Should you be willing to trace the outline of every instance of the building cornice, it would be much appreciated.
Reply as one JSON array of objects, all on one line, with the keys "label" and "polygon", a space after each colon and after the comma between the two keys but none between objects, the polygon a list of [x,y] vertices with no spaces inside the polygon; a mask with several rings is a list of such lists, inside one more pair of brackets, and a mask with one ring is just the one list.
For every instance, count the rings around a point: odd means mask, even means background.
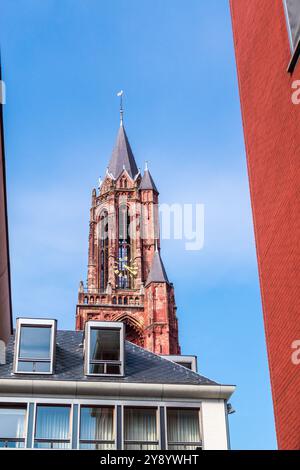
[{"label": "building cornice", "polygon": [[170,400],[178,399],[183,400],[216,399],[221,399],[228,400],[235,390],[235,386],[231,385],[219,385],[157,384],[126,383],[118,382],[69,381],[19,379],[0,379],[0,396],[20,396],[33,397],[38,396],[49,397],[90,398],[102,399],[100,398],[129,399]]}]

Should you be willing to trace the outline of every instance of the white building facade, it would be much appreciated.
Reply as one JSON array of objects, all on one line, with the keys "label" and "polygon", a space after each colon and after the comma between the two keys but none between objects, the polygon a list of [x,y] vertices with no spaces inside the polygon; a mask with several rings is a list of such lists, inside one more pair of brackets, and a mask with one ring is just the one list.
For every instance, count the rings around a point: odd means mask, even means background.
[{"label": "white building facade", "polygon": [[236,387],[229,385],[222,385],[208,379],[182,365],[157,355],[124,340],[124,324],[117,322],[87,322],[85,331],[57,331],[55,320],[18,319],[16,333],[11,338],[6,353],[6,364],[0,365],[0,448],[24,448],[122,450],[224,450],[229,449],[228,402]]}]

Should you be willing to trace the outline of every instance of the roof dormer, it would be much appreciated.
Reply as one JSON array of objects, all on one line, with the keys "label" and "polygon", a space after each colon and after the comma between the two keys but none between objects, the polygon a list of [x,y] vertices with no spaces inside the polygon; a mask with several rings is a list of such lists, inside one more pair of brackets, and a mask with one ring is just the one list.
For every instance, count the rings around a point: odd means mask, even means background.
[{"label": "roof dormer", "polygon": [[54,369],[55,349],[56,327],[56,320],[37,319],[29,318],[18,318],[17,320],[15,346],[14,367],[14,373],[31,374],[52,374]]},{"label": "roof dormer", "polygon": [[124,346],[125,328],[123,323],[119,322],[88,321],[85,325],[85,374],[95,376],[124,376]]}]

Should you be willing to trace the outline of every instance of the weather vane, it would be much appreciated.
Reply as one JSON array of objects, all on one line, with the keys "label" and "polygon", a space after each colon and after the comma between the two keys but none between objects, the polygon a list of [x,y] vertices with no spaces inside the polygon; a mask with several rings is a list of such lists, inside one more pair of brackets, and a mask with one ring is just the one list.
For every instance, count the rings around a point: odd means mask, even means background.
[{"label": "weather vane", "polygon": [[123,90],[122,90],[117,93],[118,98],[119,96],[120,98],[120,124],[122,127],[123,123],[123,94],[124,94]]}]

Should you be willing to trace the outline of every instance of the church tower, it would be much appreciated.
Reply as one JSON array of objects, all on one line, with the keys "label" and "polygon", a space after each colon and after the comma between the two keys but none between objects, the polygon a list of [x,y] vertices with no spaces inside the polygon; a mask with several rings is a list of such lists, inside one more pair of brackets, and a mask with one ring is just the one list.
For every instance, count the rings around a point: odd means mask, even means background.
[{"label": "church tower", "polygon": [[157,354],[180,354],[177,319],[173,285],[169,281],[160,255],[158,204],[158,192],[147,165],[142,176],[138,168],[123,125],[123,112],[121,104],[121,121],[115,146],[103,181],[99,180],[99,190],[93,189],[90,213],[87,286],[81,280],[79,288],[78,303],[76,309],[76,330],[83,330],[86,320],[119,321],[126,323],[126,339]]}]

